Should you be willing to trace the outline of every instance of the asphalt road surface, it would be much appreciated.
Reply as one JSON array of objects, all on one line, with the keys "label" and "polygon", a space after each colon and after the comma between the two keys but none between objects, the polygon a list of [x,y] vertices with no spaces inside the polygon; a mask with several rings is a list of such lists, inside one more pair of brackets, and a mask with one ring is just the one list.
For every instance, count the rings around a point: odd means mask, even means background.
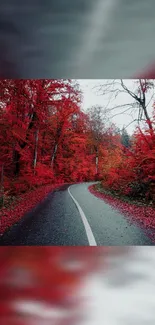
[{"label": "asphalt road surface", "polygon": [[122,246],[127,245],[153,245],[151,241],[142,229],[131,223],[120,213],[112,209],[110,205],[105,203],[104,201],[96,197],[89,192],[88,187],[91,183],[81,183],[83,184],[66,185],[62,186],[51,193],[39,204],[22,218],[17,224],[12,226],[2,237],[0,241],[0,245],[51,245],[55,246],[59,245],[68,246],[95,245],[99,246],[104,245],[118,245]]},{"label": "asphalt road surface", "polygon": [[131,78],[154,62],[155,58],[155,44],[154,40],[155,28],[155,0],[132,0],[128,1],[120,0],[59,0],[55,1],[49,0],[29,0],[25,1],[17,0],[1,0],[0,11],[0,78],[22,78],[26,79],[47,78],[71,78],[76,79],[87,78]]}]

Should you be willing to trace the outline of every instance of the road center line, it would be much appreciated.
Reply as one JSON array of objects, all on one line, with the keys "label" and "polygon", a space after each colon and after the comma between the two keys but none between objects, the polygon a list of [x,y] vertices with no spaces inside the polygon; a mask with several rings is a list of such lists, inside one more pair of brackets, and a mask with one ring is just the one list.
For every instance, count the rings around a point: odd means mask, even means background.
[{"label": "road center line", "polygon": [[71,185],[68,189],[68,192],[78,209],[82,220],[85,228],[86,233],[88,240],[90,246],[97,246],[97,244],[92,231],[90,226],[84,213],[82,209],[77,201],[73,196],[70,191],[70,190]]}]

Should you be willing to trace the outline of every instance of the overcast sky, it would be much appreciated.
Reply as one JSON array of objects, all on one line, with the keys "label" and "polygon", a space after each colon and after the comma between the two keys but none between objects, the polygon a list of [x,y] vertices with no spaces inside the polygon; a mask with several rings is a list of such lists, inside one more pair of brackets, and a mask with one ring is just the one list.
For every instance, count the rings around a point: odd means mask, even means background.
[{"label": "overcast sky", "polygon": [[[95,86],[98,86],[107,82],[107,80],[101,79],[79,79],[77,80],[83,93],[83,98],[82,107],[84,111],[88,108],[94,105],[102,105],[100,106],[111,108],[115,106],[120,105],[131,103],[134,101],[129,94],[121,93],[115,98],[113,97],[109,102],[109,95],[105,96],[98,93],[97,89],[94,89]],[[137,117],[137,114],[136,114],[138,110],[134,109],[131,113],[131,110],[121,114],[126,108],[126,107],[119,109],[118,108],[111,112],[111,121],[115,123],[118,127],[123,128],[121,127],[126,126],[131,122]],[[129,80],[124,80],[125,85],[131,90],[135,90],[136,86],[135,80],[131,79]],[[152,90],[148,93],[147,98],[147,104],[150,100],[150,104],[148,106],[149,113],[151,114],[152,111],[153,97],[151,101],[152,94],[153,96],[153,92]],[[131,134],[134,130],[136,126],[136,123],[133,123],[127,127],[127,131]],[[116,114],[119,114],[115,116],[112,116]],[[120,80],[116,80],[117,82]]]}]

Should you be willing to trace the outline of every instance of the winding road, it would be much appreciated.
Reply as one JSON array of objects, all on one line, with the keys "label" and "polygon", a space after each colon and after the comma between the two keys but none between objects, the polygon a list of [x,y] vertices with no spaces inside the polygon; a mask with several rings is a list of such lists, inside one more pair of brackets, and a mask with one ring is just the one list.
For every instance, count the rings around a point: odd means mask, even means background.
[{"label": "winding road", "polygon": [[64,185],[51,192],[45,199],[29,212],[16,224],[11,227],[2,237],[0,241],[0,245],[51,245],[56,246],[60,245],[67,246],[84,246],[88,245],[92,246],[111,245],[117,246],[132,245],[153,245],[151,241],[147,236],[143,230],[134,224],[131,224],[122,214],[111,208],[111,206],[100,199],[91,194],[88,189],[88,186],[94,183],[80,183],[82,184]]}]

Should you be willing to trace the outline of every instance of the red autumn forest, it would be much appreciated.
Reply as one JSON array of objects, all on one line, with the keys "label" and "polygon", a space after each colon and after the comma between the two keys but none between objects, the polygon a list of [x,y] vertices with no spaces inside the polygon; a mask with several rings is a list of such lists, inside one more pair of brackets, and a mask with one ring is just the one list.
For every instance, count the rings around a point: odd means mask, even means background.
[{"label": "red autumn forest", "polygon": [[149,205],[155,205],[155,106],[152,107],[152,118],[148,114],[145,99],[146,94],[153,85],[149,79],[140,79],[137,85],[137,94],[134,98],[138,102],[143,118],[143,129],[138,123],[134,134],[130,137],[125,128],[120,132],[114,124],[108,125],[103,117],[101,106],[91,107],[86,113],[82,109],[82,94],[79,86],[75,80],[42,79],[38,80],[0,80],[0,205],[4,210],[9,204],[13,205],[15,200],[31,192],[31,196],[37,196],[35,203],[51,189],[58,184],[100,180],[100,189],[120,196],[125,196],[132,200],[140,200]]}]

